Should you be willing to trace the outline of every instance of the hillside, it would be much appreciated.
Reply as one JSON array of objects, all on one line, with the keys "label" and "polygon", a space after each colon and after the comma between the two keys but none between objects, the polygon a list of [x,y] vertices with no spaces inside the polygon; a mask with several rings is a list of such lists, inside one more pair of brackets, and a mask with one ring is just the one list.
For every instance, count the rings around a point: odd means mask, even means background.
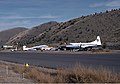
[{"label": "hillside", "polygon": [[30,44],[36,45],[39,44],[51,44],[58,43],[58,44],[74,42],[86,42],[90,41],[95,40],[97,35],[100,35],[102,40],[102,43],[106,43],[109,46],[120,47],[120,14],[120,10],[115,10],[107,11],[103,13],[97,13],[86,16],[84,16],[70,20],[66,22],[60,23],[54,22],[50,22],[34,27],[29,30],[23,32],[15,36],[15,37],[10,39],[8,43],[14,43],[18,42],[19,46]]},{"label": "hillside", "polygon": [[58,23],[56,22],[47,22],[49,23],[45,23],[41,25],[34,27],[28,30],[22,32],[18,34],[11,38],[10,39],[7,43],[8,44],[15,43],[13,44],[18,43],[20,46],[29,44],[34,43],[40,41],[40,37],[42,40],[43,37],[46,33],[48,31],[52,28],[53,30],[55,28],[56,30],[56,25],[58,25]]},{"label": "hillside", "polygon": [[3,31],[1,31],[0,34],[0,46],[6,43],[10,38],[19,33],[28,29],[19,27],[17,28],[10,29]]}]

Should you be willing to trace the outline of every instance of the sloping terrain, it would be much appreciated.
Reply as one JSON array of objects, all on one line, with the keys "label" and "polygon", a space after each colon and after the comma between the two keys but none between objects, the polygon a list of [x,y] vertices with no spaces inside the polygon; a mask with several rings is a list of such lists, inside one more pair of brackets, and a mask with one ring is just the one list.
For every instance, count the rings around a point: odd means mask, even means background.
[{"label": "sloping terrain", "polygon": [[40,37],[41,39],[45,37],[43,36],[48,32],[46,31],[50,31],[51,27],[52,29],[56,29],[56,26],[59,24],[56,22],[49,22],[44,24],[43,24],[32,28],[28,30],[22,32],[17,35],[16,35],[10,39],[7,43],[9,44],[13,43],[15,43],[13,44],[18,43],[20,46],[29,44],[34,43],[40,41]]},{"label": "sloping terrain", "polygon": [[102,43],[107,43],[109,45],[115,45],[120,46],[119,44],[120,44],[120,10],[118,9],[114,9],[116,10],[107,11],[103,13],[97,13],[86,16],[84,16],[70,20],[66,22],[60,23],[54,22],[50,22],[43,24],[39,26],[34,27],[29,30],[23,32],[10,39],[8,43],[14,43],[18,42],[18,43],[20,46],[30,44],[35,44],[33,45],[42,44],[51,44],[58,43],[58,44],[74,42],[86,42],[90,41],[95,40],[97,35],[101,35],[100,36],[102,40]]},{"label": "sloping terrain", "polygon": [[6,43],[10,38],[19,33],[23,31],[27,30],[27,28],[18,27],[18,28],[9,29],[4,31],[1,31],[0,34],[0,46]]}]

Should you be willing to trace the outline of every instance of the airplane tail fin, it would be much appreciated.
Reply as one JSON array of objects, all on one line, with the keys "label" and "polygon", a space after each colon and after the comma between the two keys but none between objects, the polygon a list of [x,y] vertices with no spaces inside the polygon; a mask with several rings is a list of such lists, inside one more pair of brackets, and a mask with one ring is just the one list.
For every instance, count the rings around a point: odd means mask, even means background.
[{"label": "airplane tail fin", "polygon": [[100,36],[97,36],[97,40],[96,38],[97,44],[98,46],[102,45],[101,42]]}]

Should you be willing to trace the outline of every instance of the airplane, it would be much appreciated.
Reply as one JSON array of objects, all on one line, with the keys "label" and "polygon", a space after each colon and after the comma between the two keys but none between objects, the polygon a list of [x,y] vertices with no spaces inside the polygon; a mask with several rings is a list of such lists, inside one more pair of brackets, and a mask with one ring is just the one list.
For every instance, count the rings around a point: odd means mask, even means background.
[{"label": "airplane", "polygon": [[27,48],[24,44],[23,49],[24,51],[28,51],[37,50],[33,48],[32,47],[28,48]]},{"label": "airplane", "polygon": [[80,43],[82,42],[78,43],[71,43],[68,45],[64,46],[64,48],[68,49],[66,50],[75,49],[84,49],[91,48],[103,45],[101,43],[100,36],[97,36],[97,39],[94,41],[87,43]]},{"label": "airplane", "polygon": [[26,51],[31,50],[29,51],[35,50],[39,50],[37,49],[44,50],[49,50],[53,47],[49,47],[46,45],[38,45],[40,46],[36,46],[28,48],[25,46],[23,46],[23,50]]}]

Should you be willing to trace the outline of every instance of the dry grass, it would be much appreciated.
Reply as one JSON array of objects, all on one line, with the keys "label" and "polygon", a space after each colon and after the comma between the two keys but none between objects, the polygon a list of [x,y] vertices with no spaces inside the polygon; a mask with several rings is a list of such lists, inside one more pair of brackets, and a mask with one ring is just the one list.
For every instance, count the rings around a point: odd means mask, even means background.
[{"label": "dry grass", "polygon": [[70,82],[75,83],[107,83],[105,82],[109,83],[113,83],[120,82],[120,74],[115,73],[107,69],[103,68],[102,67],[97,69],[92,69],[94,68],[88,67],[88,68],[81,65],[76,65],[78,66],[74,66],[76,67],[72,69],[68,69],[63,72],[63,71],[60,72],[62,77],[60,78],[64,78],[61,80],[64,80],[66,82],[72,83]]},{"label": "dry grass", "polygon": [[34,80],[35,82],[39,82],[44,83],[42,82],[47,83],[53,82],[53,79],[50,75],[50,74],[42,72],[37,68],[36,67],[32,67],[18,66],[19,65],[15,66],[11,69],[15,70],[13,71],[20,74],[23,74],[24,73],[26,78]]},{"label": "dry grass", "polygon": [[57,73],[52,74],[50,73],[40,71],[37,67],[29,67],[27,68],[23,66],[23,67],[18,66],[14,67],[14,71],[18,73],[25,73],[25,77],[33,80],[36,82],[45,83],[120,83],[120,74],[115,73],[112,71],[108,69],[101,67],[96,69],[91,67],[87,67],[80,65],[76,65],[75,67],[71,69],[57,70]]},{"label": "dry grass", "polygon": [[26,73],[26,77],[32,79],[36,81],[36,82],[47,83],[53,82],[53,78],[50,74],[41,72],[37,69],[33,68],[28,72]]}]

